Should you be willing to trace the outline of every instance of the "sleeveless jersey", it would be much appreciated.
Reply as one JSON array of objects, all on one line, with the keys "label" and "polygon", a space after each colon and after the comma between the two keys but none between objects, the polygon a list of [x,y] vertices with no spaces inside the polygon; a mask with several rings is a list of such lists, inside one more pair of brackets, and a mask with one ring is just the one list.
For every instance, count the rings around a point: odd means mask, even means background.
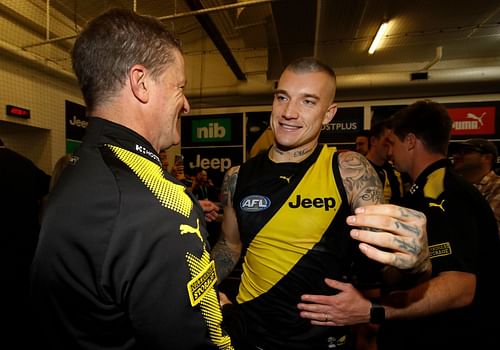
[{"label": "sleeveless jersey", "polygon": [[346,330],[341,327],[324,327],[312,326],[309,320],[300,318],[297,306],[302,294],[331,294],[335,292],[324,283],[324,277],[347,280],[352,266],[354,246],[345,219],[351,212],[338,169],[338,155],[335,148],[319,145],[311,156],[299,163],[273,163],[265,153],[252,158],[240,167],[233,203],[236,209],[240,232],[245,251],[240,287],[237,299],[247,323],[251,337],[258,339],[256,343],[265,349],[272,348],[302,349],[340,347],[346,342]]}]

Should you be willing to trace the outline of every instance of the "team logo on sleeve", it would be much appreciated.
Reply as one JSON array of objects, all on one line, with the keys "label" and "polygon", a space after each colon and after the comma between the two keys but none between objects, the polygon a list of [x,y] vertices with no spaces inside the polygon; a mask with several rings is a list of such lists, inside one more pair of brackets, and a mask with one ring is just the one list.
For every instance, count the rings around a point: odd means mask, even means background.
[{"label": "team logo on sleeve", "polygon": [[246,212],[259,212],[267,209],[270,207],[271,203],[270,199],[268,197],[260,195],[251,195],[246,197],[241,200],[240,205],[241,210],[242,210]]}]

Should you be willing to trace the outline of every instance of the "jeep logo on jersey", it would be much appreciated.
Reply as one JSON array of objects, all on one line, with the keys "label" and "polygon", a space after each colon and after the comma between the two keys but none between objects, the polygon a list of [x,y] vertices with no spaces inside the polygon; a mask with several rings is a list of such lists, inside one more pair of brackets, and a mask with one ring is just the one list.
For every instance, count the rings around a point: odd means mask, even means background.
[{"label": "jeep logo on jersey", "polygon": [[323,197],[311,198],[302,198],[300,194],[298,194],[294,202],[289,202],[288,204],[290,208],[299,208],[297,207],[310,208],[312,207],[317,208],[324,208],[325,211],[329,211],[330,209],[335,207],[336,202],[333,197],[329,197],[321,198]]},{"label": "jeep logo on jersey", "polygon": [[249,212],[257,212],[265,210],[270,207],[271,203],[270,199],[267,197],[259,195],[250,195],[241,200],[240,204],[240,208],[244,211]]}]

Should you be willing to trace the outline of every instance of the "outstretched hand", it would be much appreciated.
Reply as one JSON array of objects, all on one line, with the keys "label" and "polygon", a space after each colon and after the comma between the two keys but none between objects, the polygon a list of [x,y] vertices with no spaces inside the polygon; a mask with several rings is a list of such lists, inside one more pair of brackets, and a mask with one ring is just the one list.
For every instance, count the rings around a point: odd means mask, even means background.
[{"label": "outstretched hand", "polygon": [[220,210],[219,206],[213,202],[209,200],[199,200],[199,204],[200,204],[204,212],[206,221],[209,222],[215,221],[217,219],[219,210]]},{"label": "outstretched hand", "polygon": [[329,287],[338,291],[336,295],[316,295],[306,294],[301,296],[301,303],[297,304],[301,317],[311,320],[311,324],[323,326],[342,326],[359,324],[368,322],[369,318],[371,302],[358,291],[354,288],[352,284],[326,278],[325,282]]},{"label": "outstretched hand", "polygon": [[359,248],[369,258],[384,264],[413,273],[423,273],[431,269],[427,239],[426,218],[423,213],[407,208],[390,204],[379,204],[360,207],[355,210],[355,214],[347,218],[347,222],[350,226],[354,226],[350,233],[352,238],[360,241]]}]

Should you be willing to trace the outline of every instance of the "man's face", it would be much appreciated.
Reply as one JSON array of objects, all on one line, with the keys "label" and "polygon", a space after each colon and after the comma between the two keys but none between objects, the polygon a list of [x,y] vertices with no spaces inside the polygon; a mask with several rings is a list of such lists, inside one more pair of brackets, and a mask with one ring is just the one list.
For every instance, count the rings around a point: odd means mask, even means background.
[{"label": "man's face", "polygon": [[453,155],[453,165],[455,170],[460,173],[474,172],[482,168],[482,164],[485,162],[484,155],[479,152],[465,149],[460,151]]},{"label": "man's face", "polygon": [[369,148],[369,141],[368,137],[364,136],[357,136],[355,142],[355,151],[365,156],[368,152]]},{"label": "man's face", "polygon": [[337,108],[333,101],[335,86],[334,80],[325,72],[296,73],[286,69],[280,78],[275,94],[271,119],[271,125],[277,147],[284,150],[313,148],[317,143],[322,125],[328,123],[333,117]]},{"label": "man's face", "polygon": [[176,59],[169,66],[157,79],[154,83],[153,99],[155,117],[158,123],[162,128],[159,142],[161,148],[167,148],[180,142],[179,124],[180,116],[185,113],[189,112],[190,108],[189,104],[184,94],[184,89],[186,82],[184,67],[184,60],[180,52],[176,51],[174,55]]},{"label": "man's face", "polygon": [[409,163],[410,157],[408,152],[408,148],[404,140],[402,142],[393,132],[389,132],[386,139],[388,147],[388,157],[394,164],[394,165],[399,172],[409,172]]},{"label": "man's face", "polygon": [[389,133],[389,129],[385,129],[382,133],[379,138],[372,138],[372,141],[370,147],[370,152],[374,152],[376,155],[378,159],[388,160],[389,145],[387,139]]},{"label": "man's face", "polygon": [[204,169],[197,174],[197,179],[200,185],[201,184],[206,184],[208,181],[208,175],[206,171]]}]

